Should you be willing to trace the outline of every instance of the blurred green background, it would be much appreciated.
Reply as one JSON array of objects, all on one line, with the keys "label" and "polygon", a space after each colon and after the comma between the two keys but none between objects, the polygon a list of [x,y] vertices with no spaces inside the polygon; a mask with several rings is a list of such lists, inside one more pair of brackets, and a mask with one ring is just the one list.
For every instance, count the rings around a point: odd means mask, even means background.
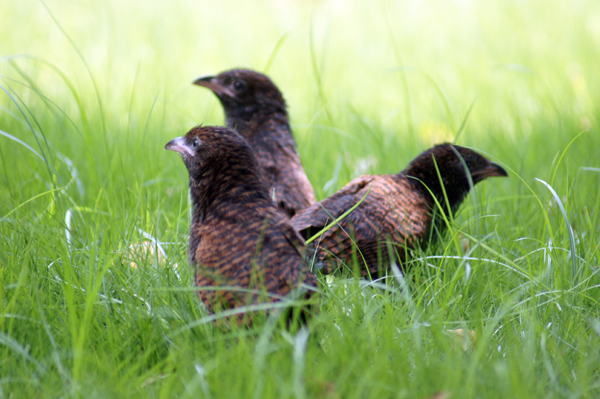
[{"label": "blurred green background", "polygon": [[[222,124],[221,108],[211,93],[190,85],[194,77],[238,66],[267,72],[284,92],[307,171],[319,194],[330,177],[327,172],[340,156],[344,181],[362,172],[394,172],[426,146],[444,140],[452,140],[473,105],[459,143],[496,151],[495,156],[518,154],[520,159],[532,159],[532,168],[549,169],[550,154],[558,152],[572,137],[565,125],[580,131],[592,129],[596,124],[600,57],[600,5],[592,0],[563,3],[501,1],[484,3],[467,1],[391,2],[291,1],[266,1],[74,2],[5,1],[2,5],[2,75],[23,81],[14,66],[31,80],[31,85],[77,123],[84,111],[91,124],[75,134],[71,125],[58,130],[56,118],[40,118],[39,123],[57,138],[51,142],[60,148],[99,145],[112,154],[126,152],[129,158],[133,142],[158,162],[170,158],[161,153],[161,143],[197,124]],[[5,78],[4,82],[33,108],[40,96]],[[80,99],[79,105],[64,80],[54,68],[66,76]],[[2,105],[14,113],[12,101],[4,94]],[[544,137],[545,150],[534,147],[537,137]],[[4,124],[20,126],[5,113]],[[593,141],[594,133],[588,133],[580,141]],[[3,141],[3,149],[15,145]],[[523,172],[522,165],[509,165]]]}]

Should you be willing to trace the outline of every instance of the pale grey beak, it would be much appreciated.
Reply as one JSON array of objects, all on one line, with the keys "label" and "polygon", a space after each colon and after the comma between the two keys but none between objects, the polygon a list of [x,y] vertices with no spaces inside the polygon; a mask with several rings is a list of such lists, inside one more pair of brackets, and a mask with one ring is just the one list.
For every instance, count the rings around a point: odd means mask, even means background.
[{"label": "pale grey beak", "polygon": [[186,143],[185,137],[181,136],[183,137],[178,137],[168,142],[165,146],[165,150],[169,150],[179,152],[182,156],[186,155],[192,157],[196,154],[194,152],[187,142]]},{"label": "pale grey beak", "polygon": [[227,87],[221,85],[215,76],[202,76],[193,81],[194,85],[205,87],[211,90],[218,96],[226,95],[230,97],[235,97],[235,94]]}]

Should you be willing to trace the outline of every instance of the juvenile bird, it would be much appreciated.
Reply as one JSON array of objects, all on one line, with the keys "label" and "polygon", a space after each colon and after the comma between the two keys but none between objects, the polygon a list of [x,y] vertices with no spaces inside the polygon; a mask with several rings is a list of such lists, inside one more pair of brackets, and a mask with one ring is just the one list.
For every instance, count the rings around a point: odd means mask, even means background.
[{"label": "juvenile bird", "polygon": [[[179,152],[188,170],[190,193],[193,206],[189,243],[190,262],[195,269],[195,284],[200,287],[199,296],[210,312],[263,302],[275,302],[294,291],[306,291],[305,296],[310,296],[317,285],[317,280],[303,260],[304,241],[293,228],[288,217],[275,206],[261,177],[257,160],[246,140],[229,128],[205,126],[192,128],[185,136],[169,141],[164,149]],[[216,291],[213,287],[226,287]],[[243,315],[237,321],[242,322]]]},{"label": "juvenile bird", "polygon": [[313,188],[304,171],[289,124],[285,101],[280,91],[267,76],[247,69],[235,69],[223,72],[216,76],[205,76],[197,79],[192,83],[211,89],[224,107],[226,126],[236,131],[248,140],[257,155],[262,174],[269,192],[277,206],[282,209],[291,216],[316,202]]},{"label": "juvenile bird", "polygon": [[[414,159],[405,170],[393,175],[370,175],[357,178],[330,197],[296,214],[292,219],[292,224],[306,238],[314,235],[365,197],[362,203],[347,216],[315,240],[314,256],[317,264],[323,273],[331,273],[344,264],[352,265],[353,256],[357,259],[362,276],[377,277],[389,267],[390,247],[401,268],[410,250],[419,247],[424,248],[445,225],[440,214],[440,209],[447,215],[456,211],[474,184],[493,176],[508,176],[507,172],[499,165],[469,149],[446,143],[434,147],[424,152]],[[438,170],[444,185],[441,185]],[[464,168],[465,163],[469,173]]]}]

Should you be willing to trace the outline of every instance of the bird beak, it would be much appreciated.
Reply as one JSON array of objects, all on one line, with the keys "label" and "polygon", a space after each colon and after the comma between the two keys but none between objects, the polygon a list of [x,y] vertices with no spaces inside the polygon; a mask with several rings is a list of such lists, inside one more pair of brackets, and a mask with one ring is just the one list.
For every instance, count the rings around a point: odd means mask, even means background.
[{"label": "bird beak", "polygon": [[175,151],[181,154],[182,156],[187,155],[192,157],[195,155],[193,150],[189,146],[186,142],[184,137],[177,137],[166,144],[164,148],[167,150]]},{"label": "bird beak", "polygon": [[219,97],[223,95],[226,95],[230,97],[235,97],[234,93],[228,88],[221,85],[218,81],[215,76],[202,76],[193,81],[194,85],[205,87],[211,90]]},{"label": "bird beak", "polygon": [[471,176],[478,181],[485,179],[485,178],[497,176],[498,177],[508,177],[508,174],[506,170],[498,164],[494,162],[490,162],[490,164],[482,170],[474,172]]}]

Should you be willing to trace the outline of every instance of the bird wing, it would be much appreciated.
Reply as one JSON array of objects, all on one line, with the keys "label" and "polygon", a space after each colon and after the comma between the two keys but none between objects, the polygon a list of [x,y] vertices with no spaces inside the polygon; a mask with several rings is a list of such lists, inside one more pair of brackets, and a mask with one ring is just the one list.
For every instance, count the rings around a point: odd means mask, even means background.
[{"label": "bird wing", "polygon": [[[291,225],[289,219],[274,207],[255,209],[250,222],[243,225],[239,223],[239,216],[223,218],[213,223],[206,223],[201,229],[205,236],[196,249],[196,283],[200,286],[235,286],[260,290],[263,286],[269,294],[275,294],[269,300],[276,301],[278,297],[286,295],[301,282],[316,287],[317,283],[316,278],[310,271],[303,259],[304,242]],[[247,303],[246,293],[228,291],[224,294],[230,305]],[[201,294],[201,298],[209,303],[217,298],[219,291],[207,291]],[[254,302],[258,297],[253,296],[250,302]]]},{"label": "bird wing", "polygon": [[[353,206],[356,202],[360,201],[368,189],[368,184],[374,181],[374,176],[362,176],[355,179],[331,196],[297,213],[292,219],[292,224],[306,239],[309,234],[306,230],[311,229],[310,234],[315,234],[341,215]],[[360,212],[358,208],[352,212]],[[364,201],[369,201],[366,197]]]},{"label": "bird wing", "polygon": [[292,287],[296,287],[300,281],[312,286],[316,287],[317,283],[316,279],[304,261],[303,256],[305,248],[304,241],[298,233],[292,226],[289,220],[281,212],[273,213],[263,234],[260,263],[266,265],[270,270],[264,274],[266,280],[273,279],[272,284],[276,284],[282,287],[290,287],[284,292],[277,290],[282,295],[287,294]]},{"label": "bird wing", "polygon": [[316,246],[317,254],[316,258],[325,273],[332,272],[344,264],[352,265],[355,257],[361,266],[361,275],[377,275],[382,267],[387,267],[390,250],[395,251],[397,260],[404,261],[406,253],[403,245],[412,245],[412,241],[422,237],[428,224],[427,207],[422,198],[411,190],[407,182],[394,175],[382,175],[380,176],[366,176],[356,179],[332,196],[297,214],[292,220],[293,225],[306,237],[316,234],[330,222],[341,215],[362,199],[361,203],[349,215],[327,230],[312,243]]}]

